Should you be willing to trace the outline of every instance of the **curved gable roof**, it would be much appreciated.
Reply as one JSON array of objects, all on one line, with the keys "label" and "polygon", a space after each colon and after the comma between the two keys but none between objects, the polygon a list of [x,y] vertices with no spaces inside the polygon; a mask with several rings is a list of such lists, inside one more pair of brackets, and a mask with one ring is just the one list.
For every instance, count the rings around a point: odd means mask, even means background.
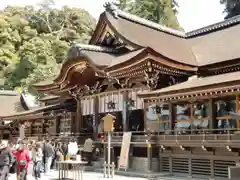
[{"label": "curved gable roof", "polygon": [[[164,56],[176,61],[190,65],[199,66],[203,66],[222,62],[240,58],[240,51],[238,51],[238,41],[236,40],[240,34],[239,32],[240,28],[240,15],[193,31],[185,33],[180,31],[177,31],[144,19],[117,9],[111,4],[106,7],[106,11],[101,16],[94,34],[90,40],[90,44],[96,43],[98,38],[99,39],[103,38],[99,34],[104,34],[104,28],[110,28],[115,34],[117,36],[126,43],[136,48],[150,47]],[[229,48],[229,44],[231,44],[232,48]]]}]

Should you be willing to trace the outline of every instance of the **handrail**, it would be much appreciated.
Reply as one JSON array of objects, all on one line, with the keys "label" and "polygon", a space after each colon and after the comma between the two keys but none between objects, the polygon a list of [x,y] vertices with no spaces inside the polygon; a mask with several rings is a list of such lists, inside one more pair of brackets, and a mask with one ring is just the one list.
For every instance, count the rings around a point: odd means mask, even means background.
[{"label": "handrail", "polygon": [[[151,135],[158,135],[163,134],[168,135],[177,134],[181,135],[189,133],[188,135],[193,134],[222,134],[234,134],[231,132],[235,132],[239,131],[240,133],[240,128],[235,128],[211,129],[186,129],[182,128],[184,129],[167,130],[151,131],[127,131],[130,132],[134,135],[134,134]],[[119,135],[125,133],[121,131],[122,132],[112,132],[112,135]],[[222,133],[223,132],[225,133]],[[182,134],[179,134],[180,133]]]}]

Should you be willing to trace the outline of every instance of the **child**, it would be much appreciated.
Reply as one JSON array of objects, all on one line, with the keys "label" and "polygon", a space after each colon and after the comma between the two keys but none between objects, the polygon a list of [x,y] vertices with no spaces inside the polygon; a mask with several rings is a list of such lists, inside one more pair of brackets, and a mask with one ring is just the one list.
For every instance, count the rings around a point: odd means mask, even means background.
[{"label": "child", "polygon": [[41,178],[41,171],[42,161],[43,155],[42,151],[41,146],[38,142],[33,150],[32,156],[33,160],[33,170],[34,176],[36,180]]},{"label": "child", "polygon": [[21,143],[20,142],[16,152],[14,152],[15,158],[16,156],[17,170],[17,179],[20,180],[27,180],[27,175],[28,165],[30,161],[29,153],[24,149],[24,145]]}]

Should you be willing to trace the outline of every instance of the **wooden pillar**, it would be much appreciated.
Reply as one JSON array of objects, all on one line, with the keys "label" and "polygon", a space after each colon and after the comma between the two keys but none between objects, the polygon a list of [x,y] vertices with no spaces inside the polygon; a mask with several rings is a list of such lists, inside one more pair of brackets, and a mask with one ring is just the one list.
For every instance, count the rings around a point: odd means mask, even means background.
[{"label": "wooden pillar", "polygon": [[190,122],[191,134],[195,133],[194,132],[193,125],[194,121],[193,123],[194,119],[194,105],[192,102],[190,105]]},{"label": "wooden pillar", "polygon": [[163,170],[163,161],[162,163],[163,159],[162,156],[163,150],[160,148],[158,148],[159,152],[159,171],[162,172]]},{"label": "wooden pillar", "polygon": [[99,117],[98,119],[99,111],[99,96],[95,96],[93,102],[94,102],[93,109],[93,125],[92,123],[93,127],[93,140],[96,140],[97,139],[98,131]]},{"label": "wooden pillar", "polygon": [[60,131],[60,125],[61,117],[60,116],[56,116],[56,122],[55,131],[56,135],[59,135]]},{"label": "wooden pillar", "polygon": [[169,130],[173,131],[174,129],[174,122],[176,118],[175,117],[175,113],[174,104],[173,103],[169,103]]},{"label": "wooden pillar", "polygon": [[107,161],[107,156],[108,158],[107,153],[107,144],[104,144],[103,147],[104,161],[108,162]]},{"label": "wooden pillar", "polygon": [[169,161],[169,172],[172,173],[173,171],[173,164],[172,155],[172,151],[170,152]]},{"label": "wooden pillar", "polygon": [[209,108],[208,106],[209,112],[209,118],[210,116],[209,123],[209,128],[212,129],[216,129],[216,124],[217,126],[216,119],[216,107],[214,99],[210,98],[212,99],[209,99]]},{"label": "wooden pillar", "polygon": [[129,119],[128,115],[129,117],[128,102],[128,91],[124,91],[123,94],[123,109],[122,113],[123,119],[122,117],[123,121],[123,132],[127,132],[128,130],[129,121],[128,117]]},{"label": "wooden pillar", "polygon": [[210,178],[213,179],[214,179],[215,174],[214,169],[214,161],[212,158],[210,161]]},{"label": "wooden pillar", "polygon": [[[239,95],[236,95],[235,101],[236,105],[236,111],[238,114],[239,110]],[[238,119],[236,121],[238,131],[240,127],[240,120]]]},{"label": "wooden pillar", "polygon": [[188,171],[189,177],[192,177],[192,159],[191,154],[192,156],[192,152],[190,149],[189,153],[188,162],[188,169],[189,167]]},{"label": "wooden pillar", "polygon": [[152,170],[152,147],[150,143],[147,148],[147,158],[148,168],[148,172],[151,172]]},{"label": "wooden pillar", "polygon": [[75,133],[76,137],[80,137],[80,131],[82,127],[81,128],[82,122],[82,118],[81,103],[81,99],[78,99],[76,100],[77,104],[76,117],[75,124],[76,122],[75,127],[76,125],[75,129]]}]

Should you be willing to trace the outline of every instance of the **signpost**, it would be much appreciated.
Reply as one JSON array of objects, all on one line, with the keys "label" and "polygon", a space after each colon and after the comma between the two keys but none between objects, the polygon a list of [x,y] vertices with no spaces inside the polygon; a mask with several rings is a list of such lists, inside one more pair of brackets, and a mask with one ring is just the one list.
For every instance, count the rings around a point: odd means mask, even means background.
[{"label": "signpost", "polygon": [[128,165],[129,151],[131,140],[131,138],[132,132],[124,132],[122,140],[121,152],[120,154],[119,165],[118,169],[125,169],[125,172],[128,168]]},{"label": "signpost", "polygon": [[104,132],[107,132],[108,140],[108,153],[107,164],[105,160],[104,165],[104,177],[111,178],[115,177],[114,176],[114,172],[115,166],[113,162],[111,165],[111,133],[114,129],[114,121],[115,117],[113,115],[109,114],[108,114],[102,118],[104,122]]}]

